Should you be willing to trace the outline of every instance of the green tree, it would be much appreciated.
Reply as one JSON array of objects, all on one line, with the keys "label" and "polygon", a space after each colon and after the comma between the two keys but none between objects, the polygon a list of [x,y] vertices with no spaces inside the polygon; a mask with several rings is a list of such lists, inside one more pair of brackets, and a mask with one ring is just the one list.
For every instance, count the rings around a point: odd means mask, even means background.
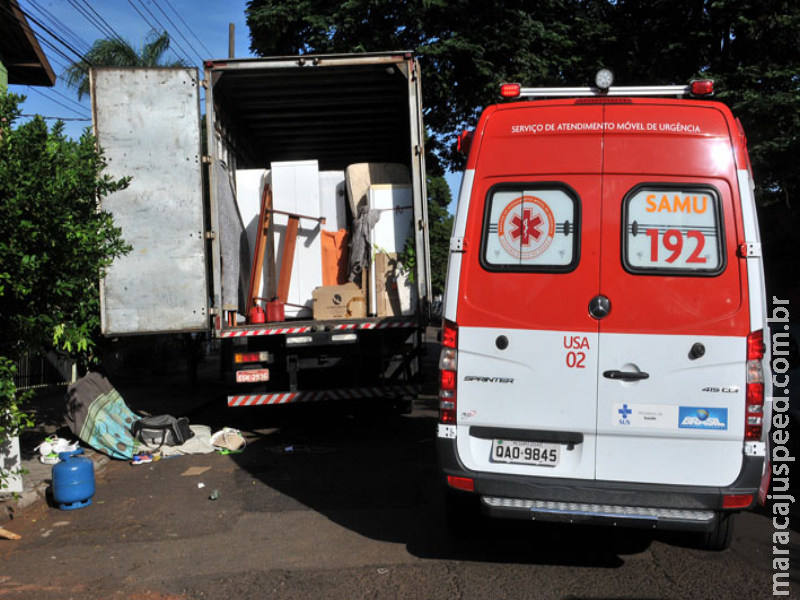
[{"label": "green tree", "polygon": [[76,89],[79,100],[90,93],[89,71],[91,67],[103,66],[122,67],[164,67],[187,66],[186,62],[182,59],[170,61],[165,60],[165,54],[169,48],[170,40],[167,32],[158,33],[152,30],[148,35],[142,48],[138,50],[128,41],[122,38],[106,38],[97,40],[83,58],[71,64],[66,70],[64,76],[67,85]]},{"label": "green tree", "polygon": [[0,332],[0,444],[27,421],[20,411],[20,400],[13,383],[14,362],[25,352],[42,353],[55,347],[85,360],[90,357],[99,325],[99,301],[98,282],[114,259],[128,251],[109,213],[99,209],[98,199],[127,186],[127,179],[113,180],[102,172],[106,164],[88,130],[77,142],[64,136],[63,123],[57,122],[50,130],[40,116],[17,126],[22,97],[0,90]]}]

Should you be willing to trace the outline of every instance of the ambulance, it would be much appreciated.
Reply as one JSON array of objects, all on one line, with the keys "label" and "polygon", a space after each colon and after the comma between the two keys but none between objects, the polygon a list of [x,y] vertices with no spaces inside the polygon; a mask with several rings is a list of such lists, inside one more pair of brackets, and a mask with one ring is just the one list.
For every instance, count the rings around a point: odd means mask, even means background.
[{"label": "ambulance", "polygon": [[473,527],[475,508],[491,517],[598,524],[688,531],[707,549],[724,549],[731,543],[733,513],[754,507],[763,471],[770,388],[765,340],[766,299],[752,175],[743,127],[726,106],[713,100],[713,81],[696,81],[686,86],[612,87],[613,74],[602,69],[592,87],[539,89],[504,83],[500,95],[515,100],[485,108],[476,128],[459,136],[460,149],[467,154],[452,236],[444,304],[437,451],[447,487],[447,524],[454,533]]}]

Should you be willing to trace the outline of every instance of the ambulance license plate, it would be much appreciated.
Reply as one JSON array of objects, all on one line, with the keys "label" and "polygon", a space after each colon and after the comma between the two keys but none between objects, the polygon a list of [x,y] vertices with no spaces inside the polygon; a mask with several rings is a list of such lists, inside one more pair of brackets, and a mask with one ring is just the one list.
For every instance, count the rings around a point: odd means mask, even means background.
[{"label": "ambulance license plate", "polygon": [[492,461],[499,462],[540,466],[557,466],[560,459],[560,445],[540,442],[505,440],[494,439],[492,445]]},{"label": "ambulance license plate", "polygon": [[247,383],[264,382],[269,381],[269,369],[250,369],[252,370],[236,371],[236,379],[237,383]]}]

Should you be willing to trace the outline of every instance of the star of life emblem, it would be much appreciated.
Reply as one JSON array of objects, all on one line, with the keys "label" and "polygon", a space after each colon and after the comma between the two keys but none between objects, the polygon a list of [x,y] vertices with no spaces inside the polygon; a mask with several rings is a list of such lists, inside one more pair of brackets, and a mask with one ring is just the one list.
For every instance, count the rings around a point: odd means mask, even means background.
[{"label": "star of life emblem", "polygon": [[521,196],[508,204],[500,215],[498,226],[498,233],[500,244],[507,253],[516,259],[525,260],[532,259],[544,253],[553,241],[555,230],[555,220],[552,212],[548,205],[541,199],[533,196]]}]

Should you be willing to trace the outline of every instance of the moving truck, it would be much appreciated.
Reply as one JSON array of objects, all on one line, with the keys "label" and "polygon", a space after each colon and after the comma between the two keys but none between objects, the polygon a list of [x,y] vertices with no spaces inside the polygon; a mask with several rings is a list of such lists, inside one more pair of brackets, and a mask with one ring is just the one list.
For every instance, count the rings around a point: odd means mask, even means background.
[{"label": "moving truck", "polygon": [[[328,400],[390,400],[401,405],[416,393],[423,330],[429,316],[430,278],[424,155],[419,64],[409,52],[302,56],[206,61],[202,79],[194,68],[95,68],[91,73],[94,126],[112,177],[131,176],[130,187],[102,200],[133,250],[114,264],[101,284],[102,330],[108,336],[172,333],[207,333],[221,340],[233,388],[227,402],[232,407]],[[201,95],[205,103],[204,127],[200,115]]]},{"label": "moving truck", "polygon": [[712,101],[713,82],[700,80],[688,86],[610,87],[602,71],[596,87],[537,89],[505,84],[502,95],[527,99],[486,107],[474,131],[460,136],[462,148],[468,152],[452,237],[444,303],[438,454],[447,487],[449,525],[457,531],[470,528],[477,505],[489,516],[695,531],[708,548],[724,548],[731,542],[732,513],[754,506],[765,462],[765,414],[769,413],[770,380],[765,349],[766,299],[752,175],[742,126],[725,105]]}]

